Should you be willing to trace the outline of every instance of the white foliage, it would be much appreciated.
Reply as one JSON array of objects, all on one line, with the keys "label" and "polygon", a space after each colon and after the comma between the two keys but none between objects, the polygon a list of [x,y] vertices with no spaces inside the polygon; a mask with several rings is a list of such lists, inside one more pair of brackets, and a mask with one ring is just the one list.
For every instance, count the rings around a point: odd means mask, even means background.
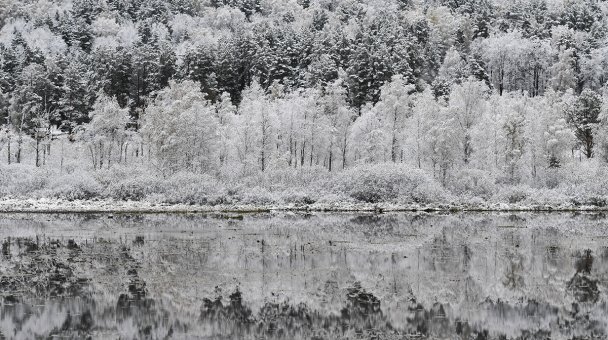
[{"label": "white foliage", "polygon": [[217,154],[218,130],[215,108],[206,101],[197,84],[191,81],[176,82],[172,81],[167,89],[161,91],[155,101],[149,106],[143,119],[142,133],[150,142],[160,170],[171,173],[184,169],[197,172],[205,172],[216,168],[219,161]]}]

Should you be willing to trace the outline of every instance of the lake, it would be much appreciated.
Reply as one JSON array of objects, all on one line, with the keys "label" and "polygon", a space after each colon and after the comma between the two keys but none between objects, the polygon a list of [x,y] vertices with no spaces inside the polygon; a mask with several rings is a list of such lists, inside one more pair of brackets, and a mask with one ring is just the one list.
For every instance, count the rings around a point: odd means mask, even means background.
[{"label": "lake", "polygon": [[0,336],[7,339],[59,338],[64,339],[464,339],[606,339],[608,335],[608,218],[600,213],[388,213],[384,214],[326,213],[305,214],[271,213],[267,214],[0,214],[0,241],[2,245],[0,272],[1,309]]}]

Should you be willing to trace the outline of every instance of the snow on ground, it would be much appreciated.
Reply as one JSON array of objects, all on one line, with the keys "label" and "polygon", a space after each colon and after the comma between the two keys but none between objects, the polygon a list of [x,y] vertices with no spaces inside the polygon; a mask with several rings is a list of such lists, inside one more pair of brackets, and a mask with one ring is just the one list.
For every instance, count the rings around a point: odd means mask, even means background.
[{"label": "snow on ground", "polygon": [[156,203],[144,201],[119,201],[110,199],[92,200],[68,200],[44,198],[34,199],[0,198],[0,212],[54,213],[59,212],[140,212],[145,213],[180,212],[185,213],[208,212],[247,212],[290,211],[325,211],[330,212],[351,211],[372,212],[407,211],[544,211],[607,211],[608,207],[586,206],[576,206],[572,204],[551,205],[533,205],[498,203],[476,204],[408,204],[384,203],[355,203],[351,202],[300,204],[276,204],[266,205],[244,204],[202,205]]}]

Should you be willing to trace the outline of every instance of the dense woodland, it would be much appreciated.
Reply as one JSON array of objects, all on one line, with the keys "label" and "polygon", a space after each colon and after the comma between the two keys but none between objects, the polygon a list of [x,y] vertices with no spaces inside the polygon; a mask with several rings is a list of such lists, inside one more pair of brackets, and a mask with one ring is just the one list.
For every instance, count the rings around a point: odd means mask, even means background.
[{"label": "dense woodland", "polygon": [[[17,177],[31,176],[26,193],[49,187],[56,176],[70,183],[90,181],[105,188],[117,179],[141,176],[152,187],[152,177],[162,182],[176,177],[223,183],[276,183],[276,178],[302,185],[302,178],[332,178],[336,187],[350,187],[349,196],[368,201],[392,199],[416,190],[403,188],[402,182],[427,183],[414,201],[427,200],[438,192],[488,199],[506,187],[526,191],[554,190],[571,197],[574,189],[608,195],[608,107],[606,84],[608,77],[608,2],[596,0],[101,0],[0,0],[0,179],[2,196],[19,193]],[[350,190],[359,184],[387,188],[388,192],[353,194]],[[508,201],[517,201],[518,194],[507,194]],[[594,196],[594,203],[606,201]]]}]

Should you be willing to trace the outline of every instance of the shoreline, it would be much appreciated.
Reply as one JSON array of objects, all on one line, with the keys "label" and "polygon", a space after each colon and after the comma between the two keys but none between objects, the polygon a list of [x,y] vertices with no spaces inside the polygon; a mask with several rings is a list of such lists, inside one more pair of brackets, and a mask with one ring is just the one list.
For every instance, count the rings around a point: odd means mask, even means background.
[{"label": "shoreline", "polygon": [[536,212],[540,213],[557,212],[608,212],[608,207],[564,205],[560,206],[538,205],[523,205],[500,203],[491,203],[483,205],[451,204],[430,204],[426,205],[412,204],[382,203],[359,203],[347,202],[335,203],[251,205],[246,204],[222,205],[159,204],[143,201],[88,200],[80,201],[70,201],[58,199],[46,199],[0,199],[0,213],[111,213],[155,214],[170,213],[180,214],[189,213],[233,213],[250,214],[280,212],[311,213],[315,212],[342,213],[388,213],[392,212],[441,213],[480,212],[494,212],[498,213],[513,212]]}]

